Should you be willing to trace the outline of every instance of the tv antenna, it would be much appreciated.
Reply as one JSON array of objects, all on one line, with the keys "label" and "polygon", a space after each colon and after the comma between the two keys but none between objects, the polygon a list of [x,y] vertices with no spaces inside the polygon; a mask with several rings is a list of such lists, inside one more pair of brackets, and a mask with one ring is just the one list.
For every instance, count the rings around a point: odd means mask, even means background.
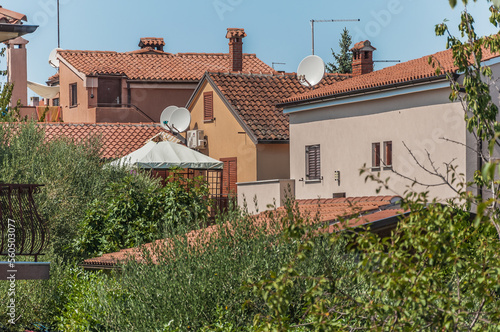
[{"label": "tv antenna", "polygon": [[314,55],[310,55],[303,59],[299,65],[297,71],[297,75],[300,83],[304,86],[313,88],[316,85],[321,82],[324,76],[325,70],[325,65],[322,59],[318,56]]},{"label": "tv antenna", "polygon": [[360,21],[360,19],[332,19],[320,20],[316,20],[312,19],[311,21],[310,19],[311,24],[312,42],[312,55],[314,55],[315,44],[314,31],[314,23],[319,22],[317,23],[332,22],[343,22]]},{"label": "tv antenna", "polygon": [[286,63],[276,62],[272,62],[272,68],[275,69],[275,65],[286,65]]}]

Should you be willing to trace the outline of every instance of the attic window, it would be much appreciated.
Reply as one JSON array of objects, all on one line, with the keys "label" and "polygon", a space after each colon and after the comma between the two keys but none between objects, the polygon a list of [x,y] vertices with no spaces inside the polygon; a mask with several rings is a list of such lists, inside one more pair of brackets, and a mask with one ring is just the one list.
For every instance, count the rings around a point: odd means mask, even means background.
[{"label": "attic window", "polygon": [[204,121],[212,121],[214,120],[213,109],[213,93],[214,92],[210,91],[204,93]]}]

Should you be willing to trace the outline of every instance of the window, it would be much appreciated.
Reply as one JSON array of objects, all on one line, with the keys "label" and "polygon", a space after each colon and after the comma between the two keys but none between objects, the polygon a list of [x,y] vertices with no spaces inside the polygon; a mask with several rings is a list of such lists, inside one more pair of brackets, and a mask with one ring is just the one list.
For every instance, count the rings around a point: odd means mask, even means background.
[{"label": "window", "polygon": [[74,84],[70,84],[70,106],[77,106],[77,85],[75,82]]},{"label": "window", "polygon": [[205,92],[204,95],[204,121],[212,121],[214,120],[213,111],[213,92],[209,91],[211,92]]},{"label": "window", "polygon": [[59,98],[54,98],[52,101],[53,106],[60,106],[59,102]]},{"label": "window", "polygon": [[387,167],[391,167],[392,165],[392,141],[387,141],[385,142],[384,143],[384,166]]},{"label": "window", "polygon": [[380,167],[380,143],[372,143],[372,168],[376,168]]},{"label": "window", "polygon": [[320,156],[320,145],[313,145],[309,146],[306,146],[306,181],[314,181],[321,180]]}]

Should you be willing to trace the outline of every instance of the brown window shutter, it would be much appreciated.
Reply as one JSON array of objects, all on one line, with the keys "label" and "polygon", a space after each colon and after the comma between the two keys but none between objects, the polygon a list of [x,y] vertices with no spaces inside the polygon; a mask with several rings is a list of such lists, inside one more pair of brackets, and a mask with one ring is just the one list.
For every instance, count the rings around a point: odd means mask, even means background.
[{"label": "brown window shutter", "polygon": [[388,141],[384,142],[384,160],[385,166],[392,166],[392,141]]},{"label": "brown window shutter", "polygon": [[317,180],[321,179],[321,170],[320,163],[321,165],[320,150],[320,145],[314,145],[310,146],[306,146],[306,180]]},{"label": "brown window shutter", "polygon": [[224,163],[223,167],[222,178],[222,192],[223,196],[236,195],[237,193],[237,158],[221,158],[220,160]]},{"label": "brown window shutter", "polygon": [[372,167],[380,167],[380,143],[372,143]]},{"label": "brown window shutter", "polygon": [[204,120],[207,121],[212,121],[214,116],[213,115],[213,92],[211,91],[207,92],[204,92]]}]

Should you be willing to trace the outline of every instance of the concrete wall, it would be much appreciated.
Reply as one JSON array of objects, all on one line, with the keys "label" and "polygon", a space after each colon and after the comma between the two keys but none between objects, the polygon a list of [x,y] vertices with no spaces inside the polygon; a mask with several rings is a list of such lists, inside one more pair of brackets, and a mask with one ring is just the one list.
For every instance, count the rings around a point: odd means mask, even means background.
[{"label": "concrete wall", "polygon": [[257,144],[257,180],[280,179],[286,179],[290,178],[290,161],[289,144]]},{"label": "concrete wall", "polygon": [[274,180],[256,181],[254,182],[238,183],[238,205],[243,208],[247,208],[248,212],[251,214],[273,209],[275,204],[278,207],[283,206],[287,198],[293,198],[295,193],[295,181],[288,179],[278,179]]},{"label": "concrete wall", "polygon": [[[466,144],[466,138],[462,107],[457,103],[450,103],[448,99],[449,87],[440,89],[369,101],[345,104],[290,114],[291,150],[290,176],[296,180],[296,198],[329,198],[335,193],[344,193],[348,196],[376,195],[377,183],[371,181],[365,182],[365,176],[360,176],[360,170],[364,165],[371,166],[371,144],[377,142],[392,141],[393,157],[393,169],[398,172],[427,184],[438,184],[441,180],[431,176],[416,164],[404,144],[411,150],[423,166],[432,167],[427,157],[426,150],[430,153],[434,165],[441,171],[445,170],[445,163],[453,162],[459,173],[465,173],[466,153],[463,146],[439,139],[443,137]],[[320,144],[322,181],[314,183],[305,182],[305,146]],[[382,189],[379,194],[386,195],[403,194],[413,182],[399,177],[388,168],[380,170],[380,178],[384,180],[390,177],[389,185],[392,190]],[[432,196],[444,198],[453,196],[452,190],[446,186],[430,187],[415,186],[415,190],[422,191],[428,189]],[[340,171],[340,182],[334,181],[334,171]]]},{"label": "concrete wall", "polygon": [[[237,157],[237,182],[257,181],[257,150],[256,146],[217,94],[209,84],[206,84],[193,103],[190,110],[192,116],[190,130],[195,129],[203,130],[207,140],[208,147],[199,151],[215,159],[228,158]],[[210,122],[204,122],[203,103],[203,92],[213,91],[214,114],[215,120]]]},{"label": "concrete wall", "polygon": [[[82,78],[77,75],[61,62],[60,71],[60,105],[62,108],[62,120],[65,122],[95,122],[95,114],[88,109],[96,106],[97,100],[96,95],[98,90],[94,88],[94,98],[91,98],[91,89],[87,90],[87,89]],[[70,106],[70,85],[76,83],[77,85],[77,106]]]},{"label": "concrete wall", "polygon": [[[141,110],[151,117],[155,122],[159,122],[161,113],[167,106],[174,105],[180,107],[184,107],[194,91],[196,87],[196,84],[188,83],[164,83],[160,84],[132,83],[130,85],[130,94],[131,104],[138,106]],[[124,103],[127,103],[127,91],[122,94]]]}]

